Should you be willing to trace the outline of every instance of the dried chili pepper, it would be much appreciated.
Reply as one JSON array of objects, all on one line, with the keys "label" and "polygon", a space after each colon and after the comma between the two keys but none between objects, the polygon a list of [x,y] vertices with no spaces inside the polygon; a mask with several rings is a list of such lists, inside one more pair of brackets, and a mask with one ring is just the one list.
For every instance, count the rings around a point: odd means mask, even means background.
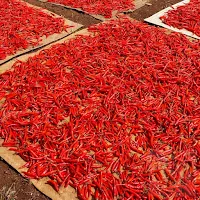
[{"label": "dried chili pepper", "polygon": [[120,12],[132,9],[134,9],[134,5],[133,0],[92,0],[94,1],[88,0],[47,0],[49,2],[55,3],[63,5],[73,7],[71,8],[76,8],[81,9],[89,14],[102,15],[107,18],[111,18],[113,14],[113,11],[118,11]]},{"label": "dried chili pepper", "polygon": [[160,17],[161,20],[168,25],[172,26],[179,29],[185,29],[189,31],[190,31],[198,36],[200,36],[200,1],[198,0],[190,0],[188,3],[182,6],[180,6],[175,9],[168,11],[164,16]]},{"label": "dried chili pepper", "polygon": [[0,34],[0,60],[4,59],[8,56],[15,54],[17,51],[26,49],[30,47],[35,47],[41,41],[42,37],[47,37],[55,33],[59,33],[63,31],[67,28],[64,24],[64,20],[61,18],[57,18],[48,14],[47,14],[40,9],[34,8],[29,6],[24,2],[16,0],[0,0],[0,13],[1,11],[0,20],[0,27],[1,25]]},{"label": "dried chili pepper", "polygon": [[200,194],[199,185],[199,168],[200,100],[200,42],[192,42],[178,33],[166,34],[161,30],[139,22],[133,22],[126,18],[115,20],[90,27],[90,35],[77,37],[65,43],[55,45],[48,49],[43,50],[36,56],[29,58],[27,62],[16,62],[13,67],[13,71],[8,71],[0,76],[0,85],[2,97],[6,99],[1,106],[0,115],[0,137],[4,139],[4,145],[14,146],[13,150],[26,161],[28,170],[25,174],[31,178],[41,178],[47,175],[50,179],[49,183],[57,192],[60,186],[73,186],[77,191],[80,199],[87,199],[91,197],[104,200],[111,199],[163,199],[171,198],[198,199]]}]

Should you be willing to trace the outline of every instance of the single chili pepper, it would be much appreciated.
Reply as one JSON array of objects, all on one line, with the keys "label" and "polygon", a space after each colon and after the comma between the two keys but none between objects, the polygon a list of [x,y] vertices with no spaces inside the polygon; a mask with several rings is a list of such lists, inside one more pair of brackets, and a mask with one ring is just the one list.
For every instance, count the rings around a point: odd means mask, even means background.
[{"label": "single chili pepper", "polygon": [[39,177],[35,174],[27,172],[23,172],[23,174],[29,178],[36,179]]},{"label": "single chili pepper", "polygon": [[54,181],[53,180],[49,180],[46,182],[50,185],[58,192],[59,190],[58,184]]}]

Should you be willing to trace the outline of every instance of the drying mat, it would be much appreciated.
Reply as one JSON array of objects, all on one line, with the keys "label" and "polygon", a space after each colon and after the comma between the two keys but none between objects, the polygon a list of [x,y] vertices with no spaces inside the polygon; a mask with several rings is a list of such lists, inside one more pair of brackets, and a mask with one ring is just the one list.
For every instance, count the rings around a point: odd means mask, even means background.
[{"label": "drying mat", "polygon": [[[28,52],[44,46],[60,39],[61,39],[74,32],[83,26],[83,25],[73,22],[67,19],[63,18],[65,27],[66,26],[69,26],[69,28],[67,28],[67,30],[60,33],[56,33],[47,37],[45,36],[43,36],[41,41],[37,46],[33,47],[28,47],[28,49],[25,49],[17,51],[15,54],[7,56],[4,60],[0,60],[0,65],[18,56]],[[24,2],[20,0],[17,0],[17,1],[25,3],[29,7],[31,7],[41,11],[55,18],[60,18],[62,17],[54,13],[44,9],[40,9],[40,8]]]},{"label": "drying mat", "polygon": [[[75,189],[74,189],[70,186],[66,187],[68,188],[63,188],[61,187],[57,193],[50,185],[46,184],[46,182],[51,179],[46,178],[39,179],[41,180],[30,179],[30,182],[40,191],[47,196],[53,200],[77,200],[77,195]],[[9,150],[9,148],[3,147],[2,146],[3,139],[0,139],[0,157],[3,159],[11,166],[15,169],[23,176],[22,172],[26,171],[26,168],[21,169],[19,168],[25,164],[25,162],[20,156],[16,155],[14,151]],[[36,51],[38,52],[35,52],[23,55],[17,59],[14,59],[11,61],[2,65],[0,68],[0,74],[1,74],[8,70],[12,68],[13,64],[18,60],[23,61],[25,62],[29,57],[37,55],[41,51]],[[47,49],[51,46],[64,42],[65,42],[73,38],[77,35],[86,35],[90,33],[86,30],[88,29],[84,29],[82,30],[72,34],[66,38],[65,38],[47,46],[43,48],[42,49],[42,50]],[[2,102],[0,100],[0,106]]]},{"label": "drying mat", "polygon": [[[42,2],[47,2],[55,5],[59,5],[69,9],[71,9],[86,13],[87,14],[92,16],[93,17],[102,21],[108,20],[110,18],[105,18],[104,16],[95,14],[92,14],[81,9],[82,8],[78,9],[80,8],[75,8],[68,6],[66,6],[62,4],[50,2],[47,1],[49,0],[38,0]],[[136,8],[122,11],[119,12],[122,13],[122,12],[127,13],[132,12],[140,8],[146,4],[146,3],[150,1],[148,0],[136,0],[132,1],[134,2],[135,7]],[[119,13],[117,10],[115,11],[112,12],[112,17],[114,17]]]},{"label": "drying mat", "polygon": [[[30,179],[30,181],[36,188],[47,196],[54,200],[76,200],[77,198],[76,192],[73,188],[69,186],[66,188],[60,188],[59,192],[57,193],[52,187],[45,183],[50,179],[46,178],[39,179],[41,180]],[[25,164],[25,162],[20,156],[16,155],[14,151],[8,150],[10,149],[6,147],[2,147],[2,142],[4,141],[0,139],[0,157],[1,157],[10,165],[14,168],[22,175],[23,175],[22,171],[26,171],[26,169],[25,168],[21,169],[19,168]],[[4,73],[7,70],[12,69],[12,67],[16,60],[18,60],[24,62],[28,60],[28,58],[39,54],[41,50],[36,52],[26,54],[3,65],[0,69],[0,74]],[[66,42],[78,35],[88,35],[90,34],[86,28],[82,30],[72,34],[66,38],[65,38],[47,46],[42,49],[42,50],[47,49],[55,44],[59,44],[65,42]],[[170,33],[169,29],[168,31],[167,29],[167,33]],[[108,22],[103,22],[106,23]]]},{"label": "drying mat", "polygon": [[176,4],[171,7],[166,7],[168,8],[164,9],[148,18],[147,17],[144,21],[148,22],[152,24],[158,25],[173,31],[181,33],[194,38],[196,39],[200,39],[200,37],[199,37],[193,33],[189,31],[188,30],[175,28],[164,23],[163,24],[162,20],[159,18],[165,15],[168,11],[172,10],[177,7],[182,6],[190,2],[190,0],[185,0],[183,1],[182,1]]}]

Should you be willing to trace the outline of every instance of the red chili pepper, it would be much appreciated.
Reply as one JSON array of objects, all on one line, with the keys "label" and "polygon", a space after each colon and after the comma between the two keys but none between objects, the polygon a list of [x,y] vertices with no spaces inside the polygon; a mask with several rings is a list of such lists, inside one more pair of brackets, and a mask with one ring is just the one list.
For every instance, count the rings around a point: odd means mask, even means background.
[{"label": "red chili pepper", "polygon": [[79,199],[87,199],[93,197],[104,200],[117,198],[126,200],[131,198],[138,199],[198,198],[200,194],[197,182],[199,175],[199,148],[198,144],[200,127],[199,108],[199,65],[200,61],[199,42],[191,42],[183,36],[175,33],[167,34],[158,29],[139,22],[133,22],[126,18],[108,21],[110,22],[89,27],[90,36],[79,36],[65,43],[55,45],[50,48],[39,52],[36,56],[29,58],[27,62],[19,62],[14,65],[13,70],[0,75],[0,89],[5,99],[0,110],[0,136],[8,145],[14,145],[13,150],[27,162],[28,171],[26,175],[32,178],[50,177],[50,183],[57,191],[61,185],[66,187],[70,185],[79,191]]},{"label": "red chili pepper", "polygon": [[133,1],[129,0],[111,0],[113,1],[107,0],[97,0],[93,2],[89,0],[84,1],[76,0],[72,1],[68,0],[48,0],[48,2],[56,3],[59,4],[72,7],[72,8],[76,8],[81,9],[86,12],[90,14],[101,15],[105,16],[106,18],[110,18],[113,16],[113,12],[116,11],[120,12],[132,9],[133,11],[134,7]]},{"label": "red chili pepper", "polygon": [[59,190],[58,183],[56,183],[56,182],[52,180],[48,180],[47,183],[53,187],[58,193]]},{"label": "red chili pepper", "polygon": [[38,178],[34,173],[24,172],[22,173],[29,178],[36,179]]},{"label": "red chili pepper", "polygon": [[0,35],[1,40],[0,43],[0,60],[4,60],[7,57],[13,55],[17,52],[30,47],[34,47],[38,45],[44,35],[47,37],[55,33],[60,33],[66,29],[64,22],[63,18],[55,18],[55,17],[45,13],[41,9],[37,9],[29,6],[24,2],[16,0],[11,0],[3,1],[5,0],[0,0],[0,10],[1,14],[0,19],[0,26],[1,24]]},{"label": "red chili pepper", "polygon": [[200,16],[199,18],[200,8],[200,4],[199,0],[190,0],[188,3],[175,9],[168,11],[164,16],[160,17],[162,21],[168,25],[172,26],[179,29],[185,29],[189,31],[190,31],[198,36],[200,36],[200,28],[199,24]]}]

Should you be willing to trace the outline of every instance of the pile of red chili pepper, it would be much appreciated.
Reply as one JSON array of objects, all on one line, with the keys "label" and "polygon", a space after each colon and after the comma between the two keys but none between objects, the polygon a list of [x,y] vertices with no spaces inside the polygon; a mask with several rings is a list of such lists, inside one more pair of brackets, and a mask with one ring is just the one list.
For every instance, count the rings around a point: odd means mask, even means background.
[{"label": "pile of red chili pepper", "polygon": [[27,49],[28,47],[32,47],[36,46],[40,42],[42,37],[45,36],[47,37],[55,33],[59,33],[63,31],[67,28],[64,24],[64,20],[61,18],[57,18],[45,13],[38,9],[29,6],[24,2],[16,0],[0,0],[0,32],[0,60],[4,59],[8,56],[15,54],[17,51]]},{"label": "pile of red chili pepper", "polygon": [[58,191],[60,186],[66,187],[70,185],[76,189],[79,199],[87,200],[91,197],[102,200],[121,199],[198,199],[200,194],[200,59],[199,42],[191,42],[185,37],[177,33],[167,34],[161,30],[143,23],[130,21],[127,17],[90,27],[91,34],[86,36],[80,35],[65,43],[57,44],[33,57],[29,58],[27,62],[18,61],[13,65],[14,70],[6,72],[0,76],[0,99],[2,103],[0,113],[0,137],[4,139],[3,145],[12,149],[27,162],[24,167],[28,167],[28,171],[24,173],[27,177],[38,179],[44,177],[50,177],[48,183]]},{"label": "pile of red chili pepper", "polygon": [[107,18],[111,18],[112,16],[113,11],[118,11],[120,12],[132,9],[134,9],[134,5],[133,0],[91,0],[93,1],[89,0],[48,0],[48,2],[50,2],[60,4],[71,7],[76,8],[82,9],[84,11],[90,14],[101,15],[102,15]]},{"label": "pile of red chili pepper", "polygon": [[189,0],[191,1],[183,6],[179,6],[178,8],[171,10],[161,17],[161,20],[168,25],[172,26],[179,29],[185,29],[189,31],[190,31],[198,36],[200,36],[200,1],[198,0]]}]

